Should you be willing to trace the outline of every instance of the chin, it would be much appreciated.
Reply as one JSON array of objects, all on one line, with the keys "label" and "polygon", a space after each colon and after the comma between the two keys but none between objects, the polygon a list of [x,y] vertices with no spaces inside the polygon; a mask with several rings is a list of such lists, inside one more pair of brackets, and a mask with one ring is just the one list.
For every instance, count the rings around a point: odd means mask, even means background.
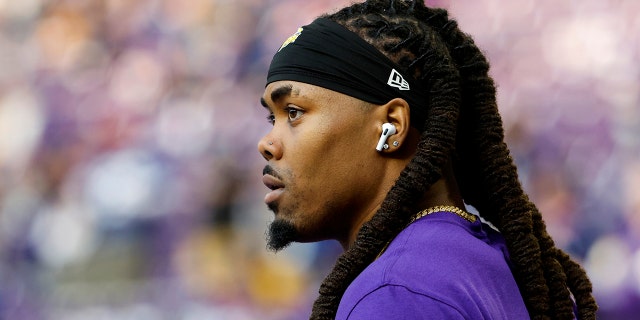
[{"label": "chin", "polygon": [[267,233],[267,245],[268,249],[277,252],[289,246],[291,243],[299,241],[299,233],[295,225],[289,221],[282,219],[276,218],[269,226]]}]

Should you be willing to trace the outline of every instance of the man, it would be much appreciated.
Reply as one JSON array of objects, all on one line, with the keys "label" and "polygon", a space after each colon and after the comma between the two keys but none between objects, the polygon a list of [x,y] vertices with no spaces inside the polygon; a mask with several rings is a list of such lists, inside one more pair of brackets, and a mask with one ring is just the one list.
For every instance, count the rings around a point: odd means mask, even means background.
[{"label": "man", "polygon": [[[257,145],[267,164],[263,173],[264,184],[271,190],[264,199],[276,217],[270,227],[268,245],[278,251],[294,241],[304,242],[337,239],[345,250],[322,285],[310,318],[316,319],[594,319],[597,309],[585,271],[552,243],[539,212],[523,191],[503,137],[502,123],[498,113],[493,82],[488,75],[488,63],[470,37],[461,32],[444,10],[427,8],[421,1],[375,1],[354,4],[301,28],[281,45],[271,64],[262,103],[268,110],[272,129]],[[466,204],[474,207],[482,218],[494,224],[499,233],[466,211]]]}]

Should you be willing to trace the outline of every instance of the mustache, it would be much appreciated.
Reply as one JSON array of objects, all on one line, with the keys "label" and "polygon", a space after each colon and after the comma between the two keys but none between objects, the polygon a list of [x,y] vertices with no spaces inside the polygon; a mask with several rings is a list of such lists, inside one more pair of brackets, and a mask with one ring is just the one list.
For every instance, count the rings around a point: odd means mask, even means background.
[{"label": "mustache", "polygon": [[272,166],[268,165],[266,165],[263,169],[262,173],[263,175],[263,176],[268,174],[280,180],[282,180],[281,176],[277,172]]}]

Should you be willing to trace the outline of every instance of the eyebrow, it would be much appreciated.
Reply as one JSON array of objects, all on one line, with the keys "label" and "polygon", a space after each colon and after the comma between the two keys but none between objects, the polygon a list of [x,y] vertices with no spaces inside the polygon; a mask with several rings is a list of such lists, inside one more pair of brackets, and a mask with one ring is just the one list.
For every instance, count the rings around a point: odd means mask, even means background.
[{"label": "eyebrow", "polygon": [[[276,103],[280,100],[286,96],[289,96],[293,90],[293,87],[290,83],[289,85],[285,85],[277,88],[275,89],[271,92],[271,101],[275,102]],[[269,107],[264,98],[262,97],[261,96],[260,101],[263,107],[268,108],[270,108]]]}]

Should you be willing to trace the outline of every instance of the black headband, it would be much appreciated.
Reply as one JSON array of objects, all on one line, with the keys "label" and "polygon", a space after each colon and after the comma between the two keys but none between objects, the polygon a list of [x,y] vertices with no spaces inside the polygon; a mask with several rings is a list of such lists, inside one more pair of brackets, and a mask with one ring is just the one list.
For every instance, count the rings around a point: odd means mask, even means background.
[{"label": "black headband", "polygon": [[417,85],[413,79],[402,74],[400,67],[359,36],[340,25],[326,18],[318,18],[309,25],[299,28],[297,32],[286,40],[275,55],[270,66],[267,79],[267,84],[275,81],[286,80],[298,81],[322,87],[348,95],[370,103],[381,105],[396,97],[404,98],[409,104],[412,116],[416,117],[414,124],[421,124],[428,99],[425,91]]}]

